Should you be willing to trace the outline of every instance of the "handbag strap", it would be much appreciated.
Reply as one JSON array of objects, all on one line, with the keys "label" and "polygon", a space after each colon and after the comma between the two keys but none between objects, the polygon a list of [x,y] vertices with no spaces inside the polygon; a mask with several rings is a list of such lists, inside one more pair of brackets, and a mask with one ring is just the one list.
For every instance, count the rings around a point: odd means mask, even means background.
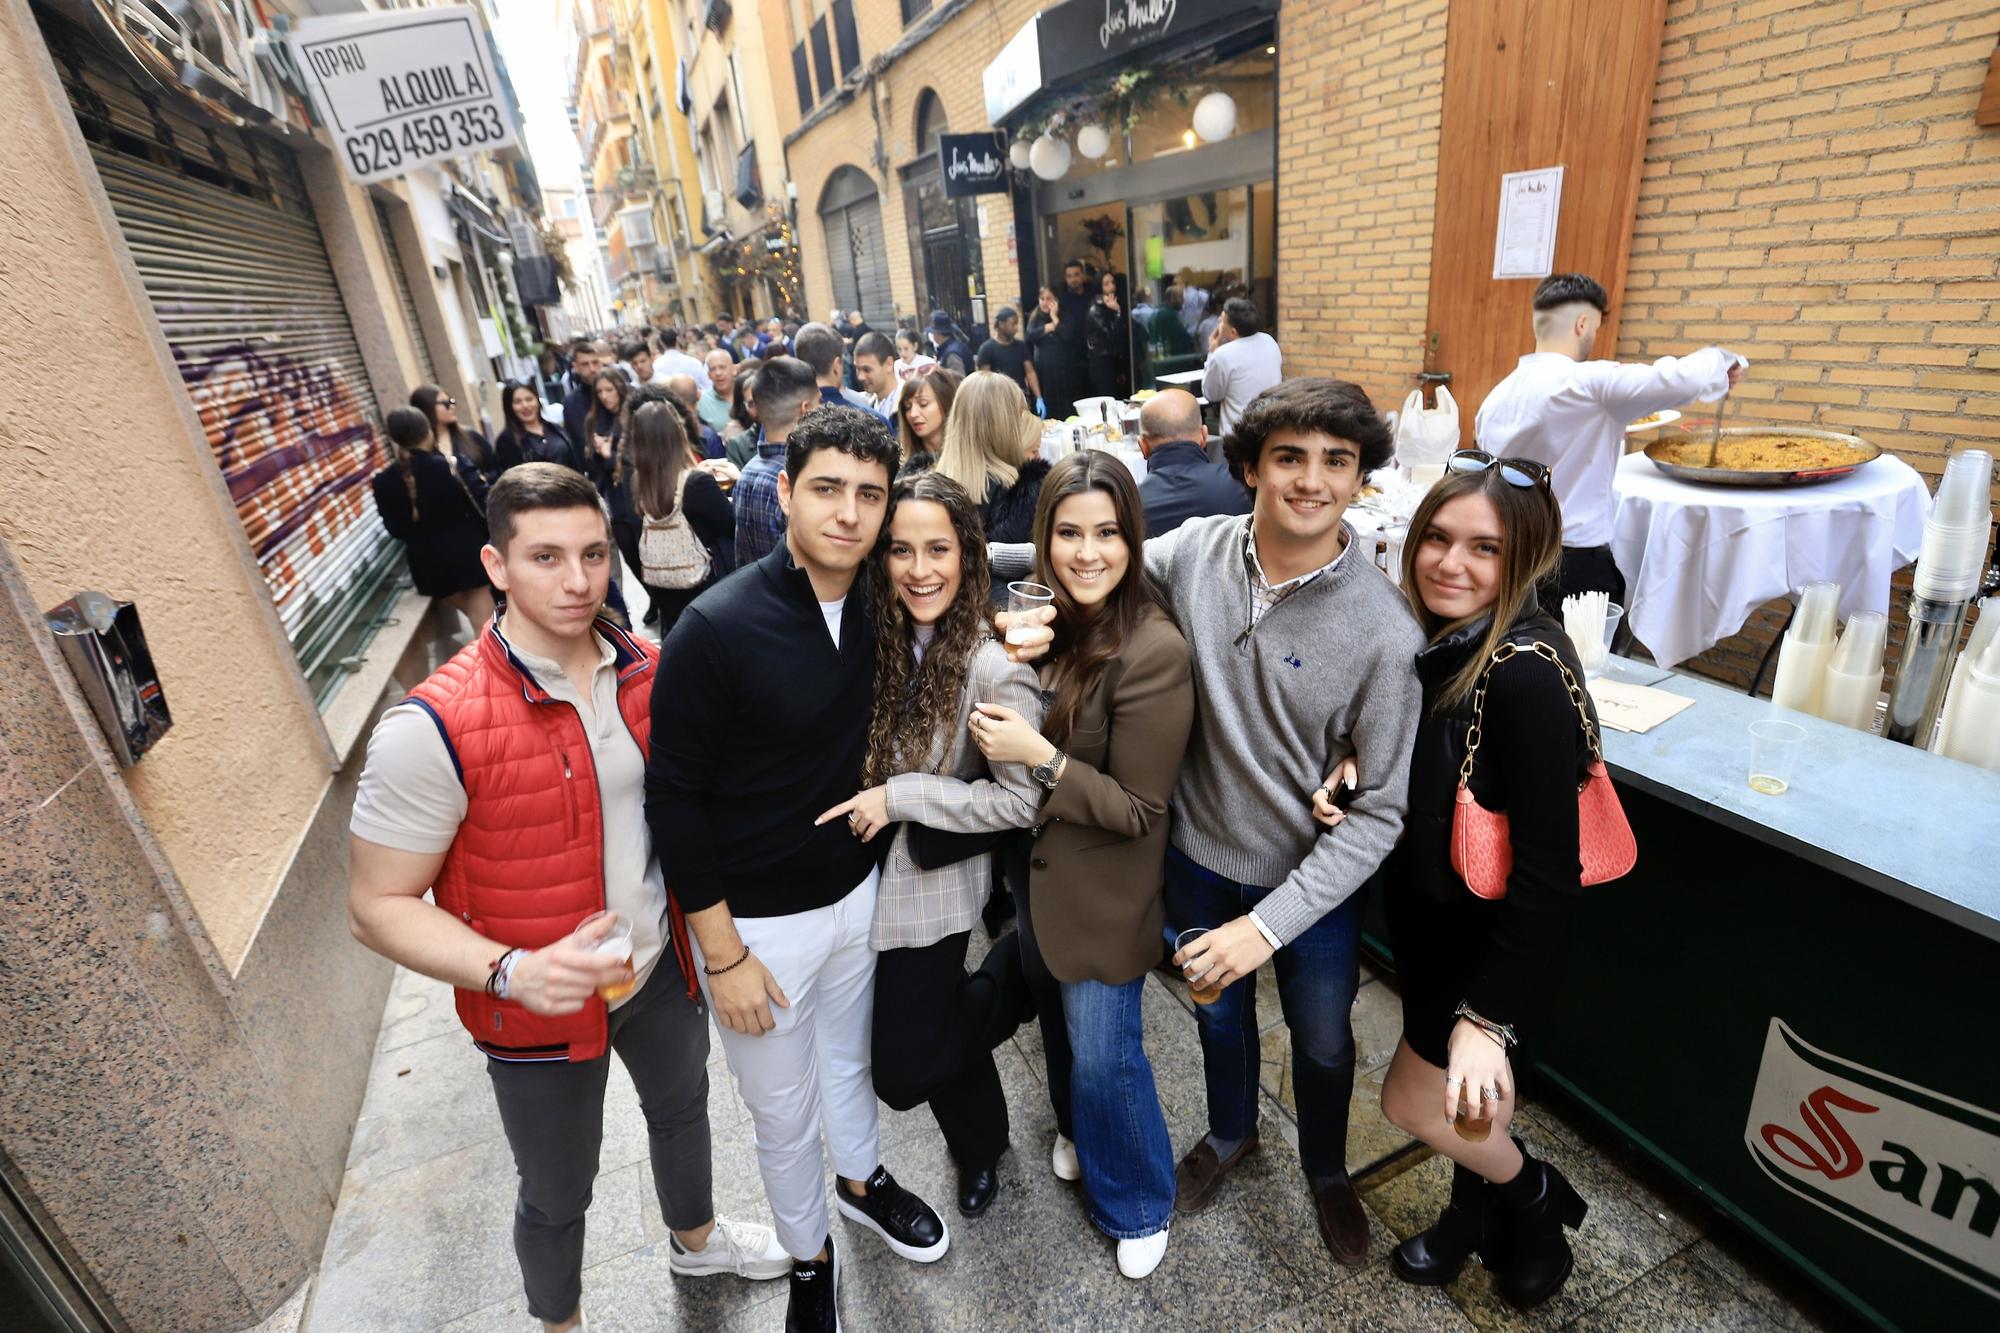
[{"label": "handbag strap", "polygon": [[1590,719],[1583,688],[1555,650],[1545,642],[1537,640],[1525,646],[1510,642],[1502,645],[1496,650],[1477,680],[1474,692],[1473,723],[1467,735],[1467,750],[1459,772],[1459,786],[1463,788],[1469,784],[1476,754],[1483,738],[1483,707],[1491,674],[1494,668],[1523,651],[1546,659],[1560,671],[1583,730],[1593,762],[1603,762],[1598,731]]}]

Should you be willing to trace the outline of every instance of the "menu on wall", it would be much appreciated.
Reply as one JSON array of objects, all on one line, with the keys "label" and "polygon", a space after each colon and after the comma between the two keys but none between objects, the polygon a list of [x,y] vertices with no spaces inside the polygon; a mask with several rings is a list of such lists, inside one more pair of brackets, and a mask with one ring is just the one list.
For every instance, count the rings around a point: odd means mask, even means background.
[{"label": "menu on wall", "polygon": [[1497,279],[1539,279],[1552,273],[1564,167],[1557,166],[1535,170],[1507,173],[1500,178],[1500,198],[1493,277]]}]

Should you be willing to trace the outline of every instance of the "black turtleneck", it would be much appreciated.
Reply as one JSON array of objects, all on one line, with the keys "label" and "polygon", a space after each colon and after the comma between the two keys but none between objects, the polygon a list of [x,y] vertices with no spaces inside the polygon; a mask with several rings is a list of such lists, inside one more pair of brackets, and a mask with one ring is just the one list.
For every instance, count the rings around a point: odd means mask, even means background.
[{"label": "black turtleneck", "polygon": [[874,633],[864,577],[858,577],[845,600],[837,649],[808,577],[784,545],[705,592],[688,607],[663,643],[651,705],[652,736],[646,782],[646,813],[666,883],[686,913],[726,901],[736,918],[791,915],[836,903],[863,880],[889,839],[861,844],[840,819],[815,828],[816,816],[856,794],[864,759],[874,677]]}]

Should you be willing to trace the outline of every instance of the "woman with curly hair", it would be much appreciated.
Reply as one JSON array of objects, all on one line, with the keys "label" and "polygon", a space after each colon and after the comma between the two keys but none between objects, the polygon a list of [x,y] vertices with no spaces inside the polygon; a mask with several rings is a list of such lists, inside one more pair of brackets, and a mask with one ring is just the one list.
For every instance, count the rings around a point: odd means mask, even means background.
[{"label": "woman with curly hair", "polygon": [[967,731],[977,704],[1000,705],[1038,725],[1043,709],[1034,670],[1009,661],[987,624],[989,578],[986,544],[974,504],[962,486],[926,471],[895,482],[879,546],[867,569],[877,632],[874,700],[861,793],[819,817],[821,823],[843,816],[865,841],[888,829],[894,838],[881,875],[872,943],[878,952],[872,1039],[873,1076],[878,1097],[900,1111],[928,1101],[959,1170],[959,1210],[968,1218],[983,1213],[1000,1190],[997,1161],[1008,1145],[1008,1116],[991,1048],[1012,1029],[1017,1002],[1006,979],[1020,975],[1012,934],[969,977],[963,969],[971,930],[990,889],[992,853],[999,834],[1034,823],[1042,789],[1022,763],[988,763]]}]

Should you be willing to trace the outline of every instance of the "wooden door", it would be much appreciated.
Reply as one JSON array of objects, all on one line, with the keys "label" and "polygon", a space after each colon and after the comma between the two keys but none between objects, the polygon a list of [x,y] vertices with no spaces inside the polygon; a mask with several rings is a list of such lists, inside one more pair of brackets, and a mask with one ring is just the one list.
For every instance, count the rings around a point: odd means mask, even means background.
[{"label": "wooden door", "polygon": [[1485,395],[1533,346],[1530,305],[1535,279],[1492,279],[1502,173],[1564,166],[1553,271],[1587,273],[1604,285],[1612,304],[1596,344],[1596,355],[1613,354],[1667,0],[1450,0],[1425,360],[1426,371],[1447,373],[1461,413],[1461,443],[1471,446],[1473,417]]}]

